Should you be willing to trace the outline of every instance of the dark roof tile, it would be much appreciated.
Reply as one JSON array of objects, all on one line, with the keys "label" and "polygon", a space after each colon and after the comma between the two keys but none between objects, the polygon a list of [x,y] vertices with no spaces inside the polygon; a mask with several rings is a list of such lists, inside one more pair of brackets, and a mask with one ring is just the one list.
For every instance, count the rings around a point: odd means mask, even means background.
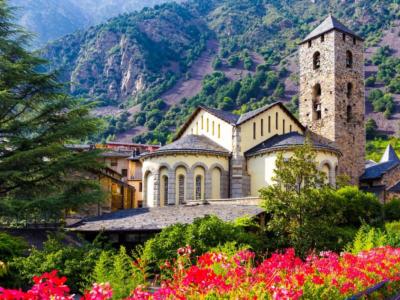
[{"label": "dark roof tile", "polygon": [[[289,147],[303,145],[305,141],[305,136],[296,132],[292,132],[287,134],[279,135],[275,135],[252,148],[245,152],[245,156],[251,156],[267,152],[276,150],[285,149]],[[313,141],[314,148],[320,149],[324,149],[335,152],[339,152],[339,150],[331,146]]]},{"label": "dark roof tile", "polygon": [[261,214],[264,210],[258,206],[229,204],[212,204],[208,205],[198,205],[184,206],[186,205],[151,208],[143,208],[118,211],[100,216],[87,219],[69,228],[76,231],[98,232],[99,231],[144,231],[148,230],[157,231],[171,225],[179,223],[186,224],[192,223],[196,218],[200,218],[209,215],[214,215],[225,221],[232,221],[238,218],[246,215],[252,217]]},{"label": "dark roof tile", "polygon": [[334,29],[335,29],[342,32],[347,33],[362,40],[363,40],[361,37],[351,30],[344,25],[338,20],[331,15],[329,15],[325,20],[310,33],[305,37],[301,43],[307,42],[309,40],[319,36]]},{"label": "dark roof tile", "polygon": [[389,171],[393,168],[400,164],[400,162],[398,161],[386,161],[388,162],[384,162],[373,165],[366,168],[364,173],[360,178],[360,180],[367,180],[378,179],[382,177],[385,173]]}]

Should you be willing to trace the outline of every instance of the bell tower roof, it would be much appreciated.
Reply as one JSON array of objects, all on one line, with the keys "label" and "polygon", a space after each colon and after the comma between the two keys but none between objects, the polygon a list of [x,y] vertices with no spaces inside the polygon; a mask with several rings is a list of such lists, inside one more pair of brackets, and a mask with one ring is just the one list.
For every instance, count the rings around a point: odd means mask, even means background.
[{"label": "bell tower roof", "polygon": [[301,43],[301,44],[306,42],[325,33],[335,29],[341,32],[346,33],[361,40],[364,40],[361,37],[351,30],[349,29],[338,20],[330,14],[329,14],[327,18],[318,26],[310,33],[306,36],[306,37]]},{"label": "bell tower roof", "polygon": [[400,162],[400,160],[397,155],[395,151],[391,145],[389,144],[386,148],[384,153],[381,158],[380,163],[384,162],[393,161]]}]

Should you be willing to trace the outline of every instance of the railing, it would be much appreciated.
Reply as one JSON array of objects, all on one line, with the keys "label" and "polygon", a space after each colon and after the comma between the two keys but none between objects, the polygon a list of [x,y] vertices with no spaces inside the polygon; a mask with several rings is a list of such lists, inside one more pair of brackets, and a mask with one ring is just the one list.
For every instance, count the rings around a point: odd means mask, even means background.
[{"label": "railing", "polygon": [[[367,289],[352,296],[346,299],[347,300],[370,299],[367,297],[371,295],[375,292],[378,291],[390,282],[389,280],[385,280],[371,287],[367,288]],[[400,300],[400,292],[398,292],[398,294],[387,300]]]}]

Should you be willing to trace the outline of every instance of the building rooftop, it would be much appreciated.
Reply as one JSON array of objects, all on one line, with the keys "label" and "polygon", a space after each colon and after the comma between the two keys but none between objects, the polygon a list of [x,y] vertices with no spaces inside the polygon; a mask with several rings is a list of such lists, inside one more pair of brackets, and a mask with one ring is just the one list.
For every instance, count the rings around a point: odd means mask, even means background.
[{"label": "building rooftop", "polygon": [[370,180],[377,179],[381,178],[384,174],[400,164],[400,160],[392,146],[389,144],[386,148],[384,153],[381,158],[380,162],[375,164],[371,163],[366,165],[366,168],[364,174],[359,178],[362,180]]},{"label": "building rooftop", "polygon": [[192,223],[196,218],[200,218],[209,215],[214,215],[225,221],[233,221],[238,218],[245,216],[254,217],[265,211],[258,206],[247,205],[221,204],[210,204],[208,205],[185,205],[149,208],[143,208],[117,211],[99,216],[86,219],[70,227],[70,230],[82,232],[117,231],[158,231],[168,226],[179,223],[186,224]]},{"label": "building rooftop", "polygon": [[219,118],[233,125],[235,125],[239,118],[239,115],[234,114],[230,112],[217,109],[204,106],[200,106],[200,108],[204,109],[204,110],[209,112],[209,113],[214,115]]},{"label": "building rooftop", "polygon": [[213,154],[226,156],[231,155],[229,151],[207,137],[202,135],[186,135],[181,138],[169,144],[164,146],[153,152],[145,153],[142,157],[154,156],[155,155],[177,153],[177,152],[196,153]]},{"label": "building rooftop", "polygon": [[344,25],[338,20],[330,14],[325,20],[310,33],[305,37],[301,43],[304,43],[312,39],[330,31],[335,29],[341,32],[346,33],[361,40],[363,40],[361,37],[351,30]]},{"label": "building rooftop", "polygon": [[[251,156],[268,152],[273,151],[290,148],[290,147],[303,145],[305,143],[306,137],[298,132],[291,132],[286,134],[280,135],[275,135],[252,148],[245,152],[245,156]],[[323,149],[334,152],[338,152],[340,151],[331,146],[313,141],[313,147],[317,149]]]},{"label": "building rooftop", "polygon": [[389,143],[386,148],[384,153],[381,158],[380,163],[385,162],[391,161],[395,161],[400,162],[400,160],[397,155],[395,151],[391,145]]}]

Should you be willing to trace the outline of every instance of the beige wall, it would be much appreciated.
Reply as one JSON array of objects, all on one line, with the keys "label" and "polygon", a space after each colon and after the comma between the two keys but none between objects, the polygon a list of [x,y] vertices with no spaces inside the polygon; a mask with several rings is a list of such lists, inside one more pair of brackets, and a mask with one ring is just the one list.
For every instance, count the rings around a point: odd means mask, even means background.
[{"label": "beige wall", "polygon": [[[119,173],[120,174],[122,174],[122,169],[126,169],[129,176],[129,161],[126,156],[122,158],[120,157],[111,158],[113,157],[106,157],[108,158],[104,158],[104,163],[111,169]],[[111,165],[113,160],[117,162],[117,164],[118,165],[114,166]]]},{"label": "beige wall", "polygon": [[[248,160],[248,172],[251,178],[250,180],[251,190],[251,196],[255,197],[259,196],[259,190],[274,183],[272,179],[274,175],[275,163],[279,152],[264,153],[266,154],[250,157]],[[318,151],[316,159],[317,164],[321,169],[326,162],[331,166],[331,170],[334,170],[337,165],[338,161],[337,155],[329,152],[322,151]],[[289,151],[283,154],[284,157],[290,157],[294,153]]]},{"label": "beige wall", "polygon": [[[206,136],[228,150],[232,152],[232,144],[233,126],[209,113],[207,111],[201,110],[193,120],[192,122],[184,132],[183,135],[193,134]],[[207,119],[208,121],[208,129],[207,126]]]},{"label": "beige wall", "polygon": [[[288,116],[284,110],[278,106],[275,106],[270,109],[264,112],[240,125],[241,149],[241,154],[257,145],[276,134],[289,133],[291,128],[291,131],[296,131],[302,134],[302,129]],[[276,128],[276,114],[278,114],[278,125]],[[255,139],[253,133],[253,128],[255,122]],[[283,127],[283,119],[285,123],[285,127]],[[268,121],[270,117],[270,127]],[[261,132],[261,124],[263,129]]]}]

